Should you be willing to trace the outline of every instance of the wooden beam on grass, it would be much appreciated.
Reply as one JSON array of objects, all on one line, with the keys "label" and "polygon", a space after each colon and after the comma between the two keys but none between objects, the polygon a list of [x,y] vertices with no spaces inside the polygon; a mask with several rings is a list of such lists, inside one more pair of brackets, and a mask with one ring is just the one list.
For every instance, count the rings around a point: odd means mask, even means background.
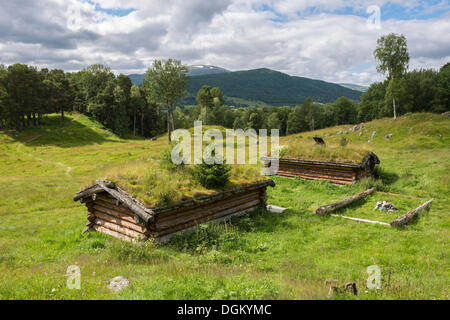
[{"label": "wooden beam on grass", "polygon": [[431,203],[433,202],[434,198],[433,198],[415,209],[409,212],[404,215],[399,217],[390,223],[390,225],[394,227],[398,227],[403,226],[407,224],[415,217],[419,214],[419,212],[423,210],[428,208]]},{"label": "wooden beam on grass", "polygon": [[363,223],[380,224],[380,225],[391,226],[389,223],[364,219],[357,218],[334,214],[330,214],[330,216],[336,217],[340,217],[346,219],[347,219],[358,222]]},{"label": "wooden beam on grass", "polygon": [[349,205],[354,202],[363,198],[369,195],[375,191],[375,188],[371,188],[361,193],[355,195],[344,200],[324,206],[321,207],[317,209],[314,213],[317,215],[325,215],[330,214],[330,212],[336,211],[336,210]]}]

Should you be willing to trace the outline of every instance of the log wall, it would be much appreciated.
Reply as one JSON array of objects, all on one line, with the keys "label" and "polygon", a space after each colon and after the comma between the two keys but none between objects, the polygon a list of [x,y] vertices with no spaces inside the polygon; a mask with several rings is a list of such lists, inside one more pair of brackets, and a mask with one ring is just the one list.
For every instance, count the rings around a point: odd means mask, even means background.
[{"label": "log wall", "polygon": [[106,192],[98,193],[89,198],[84,198],[83,200],[88,210],[88,222],[86,231],[93,230],[107,234],[123,240],[131,241],[135,239],[140,239],[145,240],[149,238],[150,234],[148,226],[136,219],[136,215],[130,210]]},{"label": "log wall", "polygon": [[[373,175],[375,166],[380,161],[375,157],[368,157],[362,164],[346,163],[319,161],[294,159],[280,158],[279,161],[279,169],[277,173],[278,176],[289,177],[299,177],[311,180],[326,180],[338,184],[353,184],[365,177]],[[270,166],[270,159],[266,166]]]}]

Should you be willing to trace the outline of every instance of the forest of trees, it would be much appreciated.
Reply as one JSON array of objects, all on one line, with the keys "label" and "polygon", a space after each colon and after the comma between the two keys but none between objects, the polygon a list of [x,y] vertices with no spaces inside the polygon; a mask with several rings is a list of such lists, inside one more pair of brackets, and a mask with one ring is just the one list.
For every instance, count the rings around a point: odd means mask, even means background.
[{"label": "forest of trees", "polygon": [[[64,126],[64,112],[74,111],[91,116],[120,136],[139,135],[145,137],[153,137],[170,129],[193,127],[194,120],[201,120],[208,125],[220,125],[230,128],[280,129],[280,135],[290,134],[342,124],[354,124],[379,118],[393,116],[392,101],[388,91],[389,80],[373,84],[357,103],[342,96],[333,103],[320,104],[308,99],[301,106],[289,107],[234,108],[224,105],[224,98],[220,88],[201,87],[197,96],[198,106],[184,108],[177,103],[183,95],[186,79],[181,79],[175,96],[164,101],[154,96],[159,92],[150,85],[152,79],[157,79],[149,68],[147,79],[141,87],[133,86],[130,79],[125,75],[115,76],[107,66],[94,65],[74,73],[66,73],[61,70],[38,69],[22,64],[16,64],[8,67],[0,66],[0,129],[9,129],[22,130],[27,127],[40,125],[43,115],[53,113],[61,113],[61,125]],[[431,112],[440,113],[450,110],[450,62],[437,71],[433,70],[414,70],[406,73],[396,81],[395,93],[397,116],[410,112]],[[183,66],[177,65],[184,70]]]}]

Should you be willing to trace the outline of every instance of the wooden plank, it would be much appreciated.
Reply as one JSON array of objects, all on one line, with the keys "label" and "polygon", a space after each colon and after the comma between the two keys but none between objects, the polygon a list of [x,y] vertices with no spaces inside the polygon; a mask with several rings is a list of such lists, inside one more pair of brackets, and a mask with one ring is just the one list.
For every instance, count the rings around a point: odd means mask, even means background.
[{"label": "wooden plank", "polygon": [[99,225],[93,225],[92,228],[93,229],[101,233],[103,233],[125,241],[132,242],[134,241],[134,239],[120,233],[110,230]]},{"label": "wooden plank", "polygon": [[346,206],[369,195],[375,191],[375,188],[371,188],[361,193],[355,195],[344,200],[318,208],[314,213],[317,215],[322,215],[329,214],[329,213],[338,209]]},{"label": "wooden plank", "polygon": [[413,218],[419,214],[419,212],[423,210],[428,208],[430,204],[434,201],[434,198],[433,198],[415,209],[409,212],[404,215],[399,217],[390,223],[391,226],[398,227],[403,226],[409,223]]},{"label": "wooden plank", "polygon": [[101,219],[118,225],[132,230],[140,233],[145,234],[148,232],[148,229],[144,227],[135,224],[107,214],[97,211],[96,211],[94,215],[96,217]]},{"label": "wooden plank", "polygon": [[370,220],[357,218],[334,214],[330,214],[330,216],[336,217],[340,217],[346,219],[353,220],[351,221],[356,221],[362,223],[381,224],[379,225],[392,226],[388,223],[382,222]]}]

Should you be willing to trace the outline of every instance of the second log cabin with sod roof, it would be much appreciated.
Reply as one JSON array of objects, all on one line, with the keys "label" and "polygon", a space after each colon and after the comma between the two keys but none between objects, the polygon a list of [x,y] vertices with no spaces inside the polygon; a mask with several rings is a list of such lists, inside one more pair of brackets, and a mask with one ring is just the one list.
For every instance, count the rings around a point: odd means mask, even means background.
[{"label": "second log cabin with sod roof", "polygon": [[199,224],[214,221],[230,219],[232,216],[241,215],[259,208],[266,208],[266,187],[275,185],[273,180],[268,179],[236,186],[220,191],[186,199],[167,206],[156,206],[149,208],[122,189],[114,182],[107,180],[98,180],[96,184],[86,188],[75,195],[74,200],[85,204],[88,210],[87,223],[83,232],[96,231],[104,233],[120,239],[129,241],[153,239],[160,242],[167,242],[173,234],[194,228]]},{"label": "second log cabin with sod roof", "polygon": [[[298,177],[311,180],[326,180],[336,184],[353,184],[365,177],[369,177],[374,175],[375,166],[380,163],[379,158],[372,152],[368,152],[364,158],[360,162],[352,161],[330,161],[292,158],[284,157],[278,159],[279,163],[279,167],[276,175],[286,177]],[[275,158],[265,157],[261,159],[266,163],[266,168],[271,166]]]}]

